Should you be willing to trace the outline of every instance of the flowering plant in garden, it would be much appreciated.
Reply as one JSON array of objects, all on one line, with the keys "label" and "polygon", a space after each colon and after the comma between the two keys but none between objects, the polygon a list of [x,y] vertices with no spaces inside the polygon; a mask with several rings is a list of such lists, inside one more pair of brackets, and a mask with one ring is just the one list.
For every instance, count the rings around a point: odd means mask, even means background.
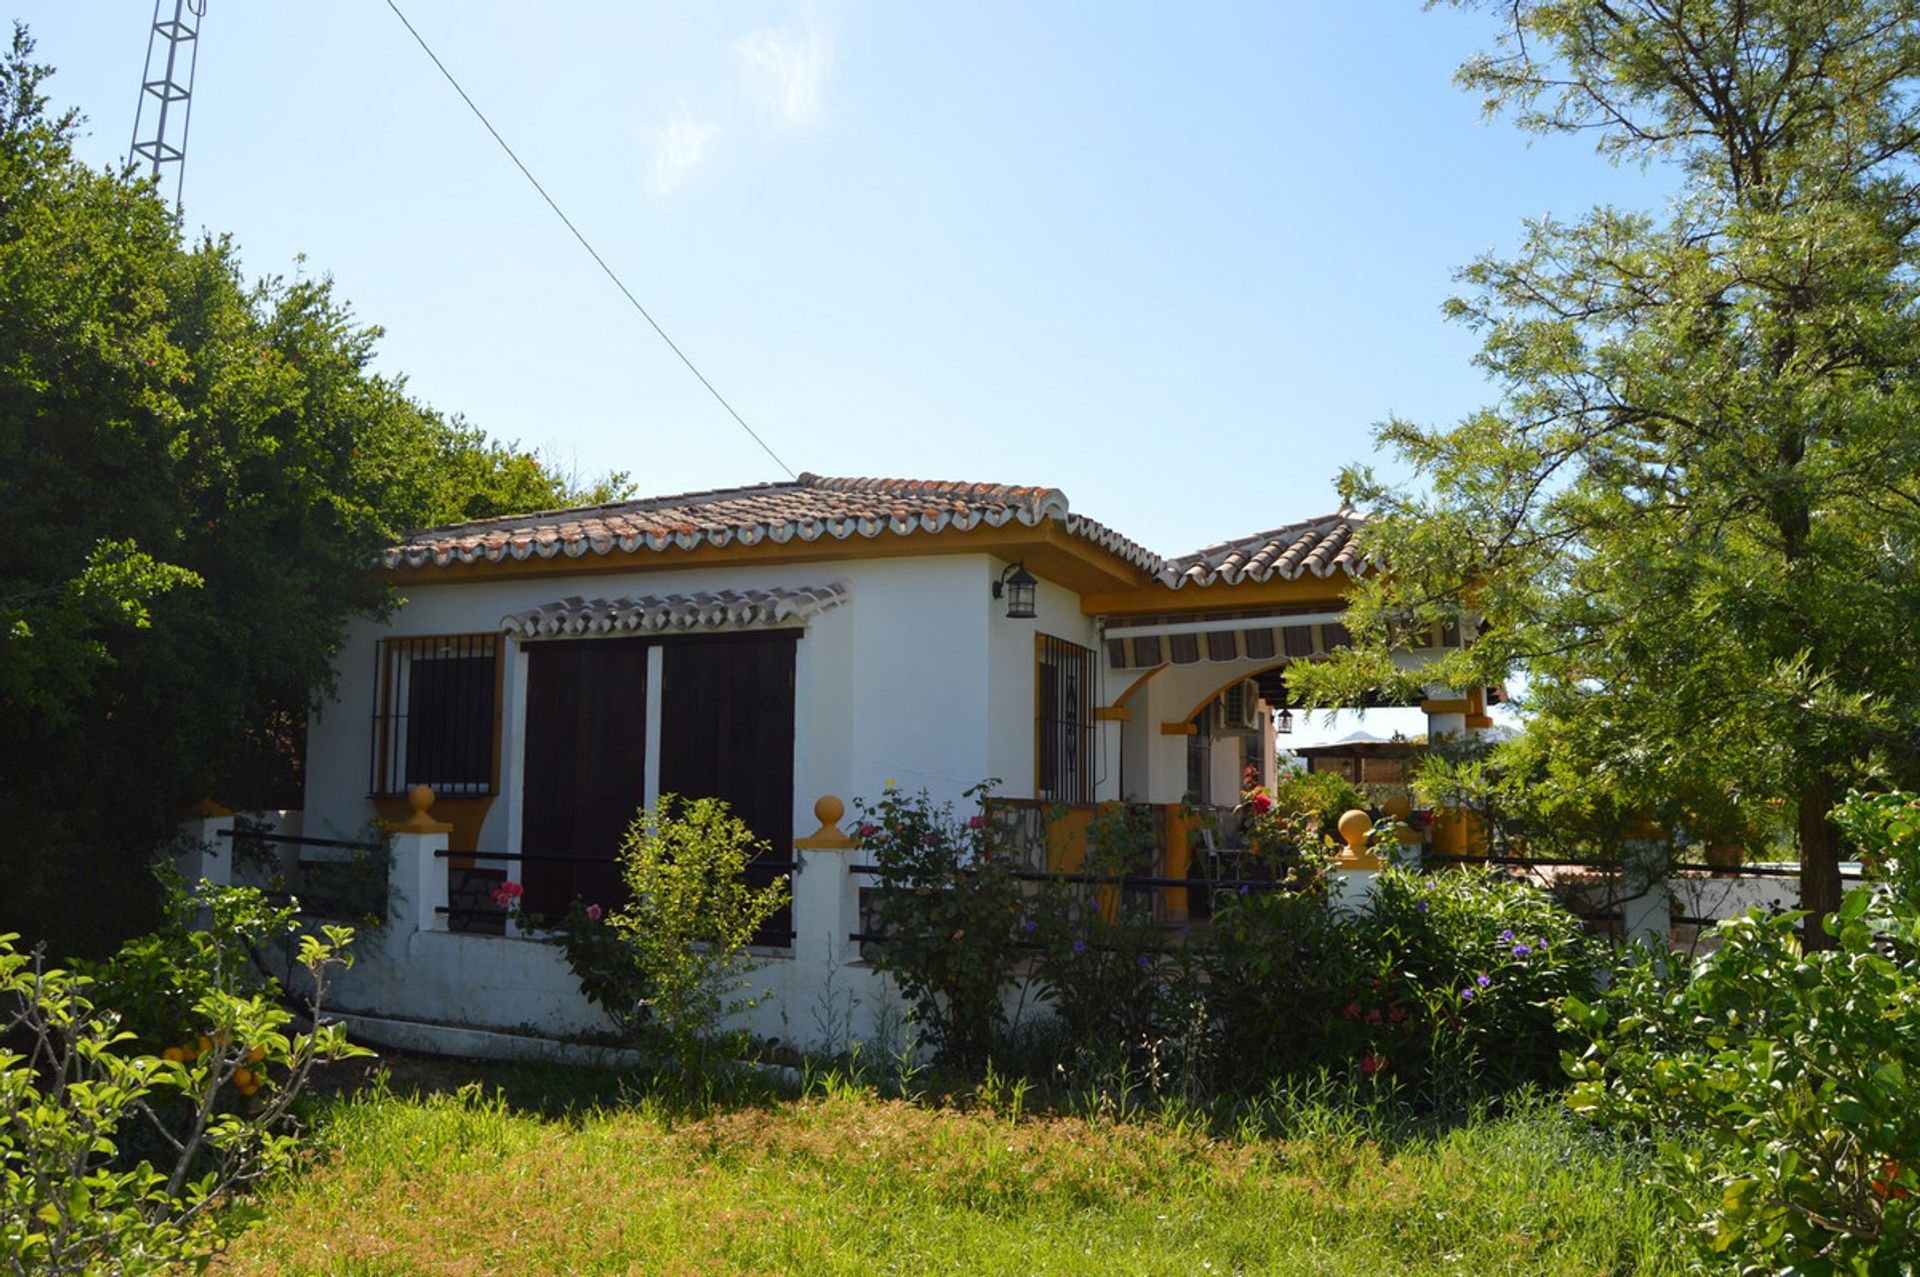
[{"label": "flowering plant in garden", "polygon": [[1556,1027],[1558,999],[1591,990],[1599,957],[1581,922],[1538,889],[1488,870],[1460,870],[1427,876],[1396,867],[1378,876],[1358,930],[1362,958],[1387,1005],[1404,1010],[1400,1043],[1390,1051],[1402,1076],[1424,1085],[1435,1102],[1446,1105],[1470,1091],[1497,1093],[1530,1083],[1548,1084],[1558,1080],[1563,1037]]},{"label": "flowering plant in garden", "polygon": [[880,874],[869,898],[875,923],[887,940],[876,948],[876,965],[890,974],[916,1009],[919,1023],[944,1058],[966,1064],[984,1063],[1004,1034],[1008,1020],[1002,997],[1013,981],[1029,916],[1005,843],[1005,832],[986,805],[994,782],[983,782],[965,792],[975,809],[962,819],[950,803],[936,804],[925,791],[910,796],[888,782],[877,799],[856,801],[857,833]]},{"label": "flowering plant in garden", "polygon": [[562,917],[550,924],[548,934],[561,949],[571,970],[580,982],[583,994],[606,1013],[624,1037],[636,1038],[651,1020],[650,985],[603,906],[575,899]]}]

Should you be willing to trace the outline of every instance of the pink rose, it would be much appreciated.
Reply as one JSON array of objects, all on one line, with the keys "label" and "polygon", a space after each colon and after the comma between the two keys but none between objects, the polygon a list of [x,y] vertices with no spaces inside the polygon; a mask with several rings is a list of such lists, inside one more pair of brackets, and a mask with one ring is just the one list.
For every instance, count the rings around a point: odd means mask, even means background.
[{"label": "pink rose", "polygon": [[984,820],[982,816],[978,815],[974,815],[968,822],[969,828],[977,830],[984,827]]},{"label": "pink rose", "polygon": [[861,838],[868,838],[876,836],[879,832],[878,826],[870,824],[864,824],[859,827],[858,833]]},{"label": "pink rose", "polygon": [[598,903],[588,906],[585,912],[587,918],[591,921],[597,922],[602,919],[603,913],[602,907]]},{"label": "pink rose", "polygon": [[1251,798],[1251,804],[1255,813],[1263,815],[1269,812],[1274,804],[1272,798],[1266,793],[1256,791]]}]

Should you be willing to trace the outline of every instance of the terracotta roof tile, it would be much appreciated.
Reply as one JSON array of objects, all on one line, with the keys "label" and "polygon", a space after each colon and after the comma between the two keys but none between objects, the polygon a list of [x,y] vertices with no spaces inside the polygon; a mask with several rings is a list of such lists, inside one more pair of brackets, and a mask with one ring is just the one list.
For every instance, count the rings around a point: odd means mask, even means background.
[{"label": "terracotta roof tile", "polygon": [[845,600],[846,586],[837,582],[828,585],[588,599],[577,596],[511,614],[502,619],[502,629],[524,639],[624,633],[682,632],[692,630],[732,629],[803,622]]},{"label": "terracotta roof tile", "polygon": [[712,546],[801,543],[934,534],[1016,524],[1032,527],[1048,522],[1113,554],[1173,588],[1243,580],[1291,579],[1362,570],[1348,543],[1354,516],[1342,513],[1225,543],[1170,562],[1097,521],[1072,512],[1064,492],[1050,487],[876,478],[833,478],[804,473],[793,481],[705,491],[462,523],[419,531],[382,554],[388,568],[651,552]]},{"label": "terracotta roof tile", "polygon": [[1186,585],[1206,586],[1215,583],[1260,582],[1272,579],[1298,580],[1310,575],[1324,579],[1340,571],[1354,577],[1367,568],[1353,540],[1353,531],[1363,517],[1351,511],[1344,511],[1221,543],[1169,562],[1163,577],[1174,589]]}]

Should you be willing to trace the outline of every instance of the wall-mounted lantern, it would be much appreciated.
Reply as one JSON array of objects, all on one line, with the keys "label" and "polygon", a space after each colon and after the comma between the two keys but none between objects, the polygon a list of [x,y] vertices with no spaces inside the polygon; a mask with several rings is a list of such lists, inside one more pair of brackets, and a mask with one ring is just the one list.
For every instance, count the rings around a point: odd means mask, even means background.
[{"label": "wall-mounted lantern", "polygon": [[1277,713],[1275,721],[1276,733],[1281,734],[1291,734],[1293,729],[1293,717],[1289,708],[1282,707]]},{"label": "wall-mounted lantern", "polygon": [[992,585],[992,597],[998,599],[1004,596],[1007,601],[1007,618],[1012,619],[1031,619],[1035,617],[1035,595],[1037,579],[1025,570],[1023,562],[1017,562],[1009,565]]}]

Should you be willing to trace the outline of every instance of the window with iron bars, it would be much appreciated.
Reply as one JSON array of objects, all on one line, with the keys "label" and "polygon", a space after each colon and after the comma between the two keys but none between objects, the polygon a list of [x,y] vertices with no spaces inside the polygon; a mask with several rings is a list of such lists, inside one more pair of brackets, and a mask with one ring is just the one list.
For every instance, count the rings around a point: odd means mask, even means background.
[{"label": "window with iron bars", "polygon": [[438,796],[473,796],[497,794],[499,639],[493,634],[386,639],[378,646],[369,791],[378,798],[402,795],[415,785],[428,784]]},{"label": "window with iron bars", "polygon": [[1053,636],[1040,635],[1037,676],[1037,768],[1035,797],[1043,801],[1080,804],[1093,800],[1095,651]]}]

